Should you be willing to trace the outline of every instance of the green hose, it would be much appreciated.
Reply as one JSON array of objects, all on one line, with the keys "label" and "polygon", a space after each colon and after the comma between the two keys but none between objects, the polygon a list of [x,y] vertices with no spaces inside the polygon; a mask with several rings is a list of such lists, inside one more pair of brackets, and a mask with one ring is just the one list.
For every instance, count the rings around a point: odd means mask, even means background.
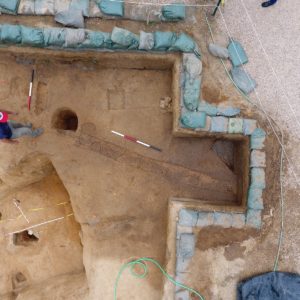
[{"label": "green hose", "polygon": [[[173,285],[178,286],[196,295],[199,299],[204,300],[205,300],[204,295],[203,297],[200,293],[193,289],[183,284],[178,282],[166,272],[156,260],[149,258],[144,257],[133,261],[123,264],[119,271],[115,282],[114,289],[114,300],[117,300],[117,292],[118,286],[121,276],[125,269],[130,268],[130,271],[133,276],[141,279],[146,277],[148,273],[148,268],[145,262],[150,262],[154,264],[162,273]],[[138,265],[141,266],[143,270],[143,274],[138,274],[134,269],[134,267]]]}]

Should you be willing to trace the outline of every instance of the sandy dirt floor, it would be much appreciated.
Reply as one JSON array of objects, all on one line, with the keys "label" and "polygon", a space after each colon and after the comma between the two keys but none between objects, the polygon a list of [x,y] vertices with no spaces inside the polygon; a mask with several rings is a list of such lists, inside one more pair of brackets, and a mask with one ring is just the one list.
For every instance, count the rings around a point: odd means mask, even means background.
[{"label": "sandy dirt floor", "polygon": [[[89,299],[112,299],[114,279],[122,263],[141,256],[150,256],[164,263],[166,247],[167,201],[170,196],[189,197],[213,201],[234,202],[235,176],[211,149],[213,143],[212,139],[179,139],[171,136],[172,115],[159,109],[160,98],[171,95],[171,72],[167,70],[127,70],[115,68],[102,69],[92,62],[75,62],[71,64],[41,60],[37,65],[37,97],[31,113],[26,112],[26,97],[32,65],[14,58],[8,58],[0,55],[0,100],[1,107],[19,112],[18,120],[33,121],[35,126],[43,126],[46,130],[45,134],[37,140],[24,139],[13,151],[11,145],[1,145],[1,149],[6,155],[0,157],[1,173],[4,185],[8,178],[4,176],[10,168],[17,166],[21,159],[32,153],[44,153],[50,159],[69,194],[76,220],[80,223],[83,248],[83,259],[86,275],[61,275],[71,272],[78,272],[81,267],[80,257],[72,270],[65,264],[53,269],[50,274],[63,276],[44,282],[38,280],[33,288],[19,294],[17,300],[34,299],[32,295],[37,294],[37,299],[51,299],[50,294],[38,294],[47,287],[55,287],[57,299],[84,299],[89,292]],[[240,105],[244,115],[258,118],[269,134],[267,141],[267,189],[264,195],[265,203],[263,230],[258,232],[224,229],[208,228],[199,232],[196,252],[191,265],[186,283],[203,292],[207,299],[234,299],[237,282],[245,277],[272,270],[276,252],[279,223],[278,215],[279,187],[278,182],[279,160],[278,146],[264,117],[249,107],[233,88],[218,60],[210,57],[205,47],[210,40],[202,9],[194,14],[198,23],[162,24],[147,24],[128,21],[112,21],[90,20],[86,23],[89,29],[108,31],[116,25],[133,31],[162,29],[188,32],[198,41],[203,54],[203,98],[216,103],[226,101],[232,105]],[[269,113],[282,123],[289,142],[288,153],[296,169],[299,163],[295,134],[289,134],[288,129],[295,124],[289,112],[283,113],[284,100],[274,86],[269,86],[272,76],[263,68],[265,64],[249,29],[243,30],[246,17],[242,9],[241,0],[227,3],[224,16],[236,38],[242,41],[250,57],[249,70],[258,82],[259,92]],[[299,38],[291,49],[286,52],[286,30],[290,29],[289,36],[294,37],[297,31],[291,24],[266,32],[269,24],[279,16],[283,24],[288,15],[296,22],[298,13],[291,0],[284,7],[283,0],[268,10],[261,10],[259,3],[251,3],[251,15],[257,13],[258,29],[265,34],[268,52],[273,61],[290,61],[280,67],[280,77],[288,82],[291,101],[295,104],[300,95],[292,79],[297,78],[294,55]],[[287,226],[283,255],[280,262],[280,270],[299,272],[299,238],[295,232],[299,225],[298,194],[293,177],[286,177]],[[159,300],[162,295],[162,277],[155,268],[150,268],[149,276],[142,284],[127,273],[120,286],[120,299],[134,299]],[[62,134],[52,128],[52,118],[58,108],[68,107],[77,113],[79,120],[79,130],[75,133]],[[111,129],[122,131],[126,128],[128,132],[160,147],[165,151],[159,154],[121,140],[109,133]],[[47,25],[54,26],[53,17],[42,18],[1,16],[0,21],[39,26]],[[220,16],[217,23],[211,19],[213,28],[220,43],[227,40]],[[70,292],[75,286],[81,288],[77,295],[70,296]],[[5,293],[11,282],[7,281],[2,288]],[[68,287],[65,292],[58,288],[63,284]],[[199,175],[197,183],[188,179]],[[281,46],[273,50],[274,40]],[[242,25],[234,26],[237,18]],[[20,191],[20,199],[25,195],[25,191]],[[52,226],[53,233],[58,225]],[[86,279],[90,288],[87,292]]]},{"label": "sandy dirt floor", "polygon": [[[5,265],[1,272],[1,286],[0,294],[5,294],[14,289],[15,291],[35,285],[60,275],[68,273],[79,273],[84,271],[82,260],[82,247],[79,236],[80,226],[74,219],[69,197],[67,192],[54,170],[51,174],[41,181],[13,193],[2,199],[1,210],[2,217],[1,228],[1,256],[1,265]],[[45,219],[50,220],[67,215],[71,216],[50,225],[38,229],[38,231],[32,230],[38,239],[30,239],[28,235],[23,235],[28,232],[25,230],[17,234],[10,234],[33,224],[43,223]],[[21,216],[19,211],[14,204],[13,199],[20,201],[19,205],[24,213],[25,217]],[[26,217],[30,223],[27,224]]]}]

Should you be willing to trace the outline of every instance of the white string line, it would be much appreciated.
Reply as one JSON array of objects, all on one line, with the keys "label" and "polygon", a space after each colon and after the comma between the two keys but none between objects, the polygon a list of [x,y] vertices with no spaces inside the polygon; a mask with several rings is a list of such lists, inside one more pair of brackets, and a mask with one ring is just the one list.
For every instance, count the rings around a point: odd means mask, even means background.
[{"label": "white string line", "polygon": [[[254,88],[254,91],[255,95],[259,102],[261,110],[262,110],[266,117],[268,121],[268,122],[272,129],[285,155],[289,165],[296,180],[298,185],[300,185],[298,177],[294,170],[294,169],[293,165],[286,152],[285,147],[285,146],[279,137],[273,125],[272,124],[271,119],[268,115],[268,114],[264,108],[260,97],[259,96],[256,88]],[[219,11],[220,13],[226,29],[228,37],[232,42],[231,34],[226,23],[225,19],[221,10],[219,8]],[[243,64],[241,66],[245,73],[249,81],[250,83],[251,81],[251,79],[248,73],[248,71],[247,73]],[[238,57],[240,61],[241,62],[242,62],[237,50],[234,44],[233,44]],[[282,137],[284,136],[281,128],[277,125],[278,128],[280,129]]]},{"label": "white string line", "polygon": [[27,222],[28,223],[30,223],[27,217],[26,216],[18,203],[18,200],[17,199],[13,199],[13,202],[16,207],[21,213],[24,218]]},{"label": "white string line", "polygon": [[60,217],[43,222],[35,225],[33,225],[29,227],[23,228],[23,229],[12,232],[6,234],[6,236],[11,235],[18,233],[35,228],[51,223],[64,219],[73,215],[73,213],[71,213],[66,216]]},{"label": "white string line", "polygon": [[30,227],[23,228],[23,229],[8,233],[5,235],[11,235],[22,232],[28,230],[44,225],[57,221],[64,219],[66,217],[61,217],[47,221],[45,221],[45,222],[30,226]]},{"label": "white string line", "polygon": [[256,26],[253,21],[250,15],[249,14],[248,9],[247,9],[243,0],[239,0],[241,3],[249,21],[257,39],[259,42],[267,61],[270,68],[273,74],[276,79],[278,85],[283,93],[292,112],[299,127],[300,127],[300,123],[297,118],[297,116],[294,109],[290,103],[289,98],[284,88],[282,88],[283,83],[282,85],[274,68],[273,67],[268,54],[267,53],[263,45],[258,33],[256,29]]},{"label": "white string line", "polygon": [[172,2],[168,3],[158,3],[140,2],[131,1],[115,0],[110,0],[111,2],[115,2],[127,4],[140,5],[157,6],[173,5],[177,5],[180,6],[180,5],[188,7],[215,7],[218,5],[208,5],[194,4],[176,3]]}]

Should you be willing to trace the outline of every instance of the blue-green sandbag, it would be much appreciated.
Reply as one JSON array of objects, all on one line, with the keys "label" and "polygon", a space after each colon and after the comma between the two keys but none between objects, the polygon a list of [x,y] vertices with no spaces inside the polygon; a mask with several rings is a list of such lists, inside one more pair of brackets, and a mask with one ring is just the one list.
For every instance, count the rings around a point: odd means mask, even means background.
[{"label": "blue-green sandbag", "polygon": [[234,67],[237,67],[248,62],[248,58],[245,51],[240,43],[237,41],[232,40],[228,46],[229,57]]},{"label": "blue-green sandbag", "polygon": [[121,46],[121,48],[125,47],[129,49],[138,49],[139,43],[139,36],[125,29],[117,27],[114,27],[114,28],[111,35],[111,40],[116,44]]},{"label": "blue-green sandbag", "polygon": [[192,81],[188,80],[185,81],[183,97],[183,101],[185,106],[188,110],[193,111],[197,110],[199,104],[200,90],[201,81],[200,79],[196,79]]},{"label": "blue-green sandbag", "polygon": [[184,20],[186,16],[186,11],[185,4],[181,3],[176,4],[174,3],[175,4],[166,5],[162,7],[162,14],[165,20],[173,21]]},{"label": "blue-green sandbag", "polygon": [[21,31],[22,39],[21,43],[24,45],[26,45],[34,47],[43,47],[44,45],[44,38],[43,29],[38,28],[34,28],[23,26],[21,26]]},{"label": "blue-green sandbag", "polygon": [[66,30],[63,28],[44,28],[44,46],[47,47],[61,47],[64,45],[66,36]]},{"label": "blue-green sandbag", "polygon": [[86,38],[84,42],[81,45],[82,48],[93,48],[91,49],[101,48],[104,46],[105,42],[105,35],[106,33],[92,31],[86,30]]},{"label": "blue-green sandbag", "polygon": [[89,17],[89,0],[72,0],[70,4],[70,9],[74,9],[78,10],[82,12],[83,16],[88,17]]},{"label": "blue-green sandbag", "polygon": [[117,16],[122,17],[124,16],[124,1],[120,0],[116,1],[112,0],[100,0],[102,1],[98,1],[98,7],[100,8],[101,12],[107,15]]},{"label": "blue-green sandbag", "polygon": [[231,75],[233,80],[240,90],[246,94],[248,94],[252,92],[256,87],[257,86],[256,82],[243,68],[239,67],[234,67],[230,72]]},{"label": "blue-green sandbag", "polygon": [[184,33],[181,33],[169,49],[171,51],[179,51],[188,53],[190,52],[194,52],[196,45],[193,39],[189,36]]},{"label": "blue-green sandbag", "polygon": [[181,118],[181,122],[184,127],[193,128],[193,129],[200,128],[205,128],[206,124],[206,113],[202,112],[191,112],[187,111],[187,112],[182,113]]},{"label": "blue-green sandbag", "polygon": [[20,1],[21,0],[0,0],[0,12],[12,14],[16,14],[17,13]]},{"label": "blue-green sandbag", "polygon": [[155,40],[153,49],[156,50],[164,51],[169,49],[173,45],[177,38],[175,33],[171,32],[165,32],[157,31],[155,32],[154,33],[154,40]]},{"label": "blue-green sandbag", "polygon": [[17,25],[13,25],[5,24],[1,26],[1,42],[4,43],[13,44],[17,44],[21,43],[22,38],[21,33],[21,26]]}]

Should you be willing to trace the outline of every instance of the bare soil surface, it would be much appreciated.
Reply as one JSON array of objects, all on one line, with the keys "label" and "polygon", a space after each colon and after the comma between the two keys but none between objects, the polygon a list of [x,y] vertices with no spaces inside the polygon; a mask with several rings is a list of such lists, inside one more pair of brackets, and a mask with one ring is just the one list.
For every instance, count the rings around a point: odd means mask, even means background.
[{"label": "bare soil surface", "polygon": [[[45,281],[67,273],[79,273],[84,272],[82,260],[82,247],[79,236],[80,225],[75,221],[68,193],[62,183],[57,174],[54,172],[41,181],[11,194],[2,200],[1,209],[2,221],[0,224],[1,235],[3,235],[0,240],[0,257],[1,265],[6,267],[1,270],[0,296],[13,291],[17,294],[22,289],[30,286],[39,284]],[[50,225],[32,229],[33,235],[29,235],[27,229],[17,234],[11,234],[12,232],[22,230],[32,225],[55,219],[61,217],[65,218]],[[25,217],[22,216],[20,211],[16,207],[13,202],[14,198],[19,201],[19,205]]]},{"label": "bare soil surface", "polygon": [[[50,56],[37,60],[33,57],[23,57],[0,54],[0,107],[20,112],[15,120],[33,123],[35,127],[42,126],[46,133],[35,141],[25,137],[18,146],[1,145],[0,170],[0,186],[12,186],[14,176],[26,177],[28,172],[21,172],[20,161],[25,157],[33,157],[39,153],[44,153],[54,166],[69,195],[75,217],[81,226],[81,242],[78,237],[79,229],[72,217],[41,229],[38,243],[10,253],[7,239],[0,239],[2,264],[7,268],[0,275],[1,283],[0,295],[6,300],[15,299],[17,293],[17,300],[62,299],[111,299],[113,294],[113,284],[119,269],[123,263],[137,257],[151,256],[164,264],[166,256],[167,208],[169,196],[186,197],[210,201],[217,204],[221,201],[231,204],[236,201],[237,179],[222,157],[213,150],[214,139],[178,138],[172,137],[172,114],[161,110],[159,106],[161,97],[171,96],[172,75],[170,70],[151,69],[118,68],[118,62],[112,68],[103,68],[92,60],[77,61],[52,60]],[[278,146],[270,135],[267,140],[267,189],[264,194],[265,204],[263,229],[259,232],[224,230],[209,228],[199,232],[197,250],[190,267],[186,283],[203,292],[207,299],[234,299],[234,292],[238,281],[248,276],[271,270],[277,245],[278,221],[274,219],[273,210],[278,208]],[[128,21],[105,21],[96,19],[87,21],[87,29],[110,31],[116,25],[134,31],[170,30],[188,32],[198,41],[203,57],[204,72],[202,98],[212,103],[228,103],[242,108],[242,114],[262,120],[258,113],[254,113],[234,89],[219,61],[208,54],[206,47],[211,40],[205,24],[203,11],[197,11],[195,24],[150,24]],[[147,279],[141,283],[126,272],[119,288],[120,299],[136,299],[161,300],[163,283],[161,274],[151,266]],[[68,197],[56,180],[47,178],[24,189],[17,189],[4,200],[9,202],[16,195],[21,199],[33,199],[38,206],[42,205],[45,197]],[[53,127],[53,118],[60,108],[69,108],[78,115],[78,131],[59,132]],[[32,26],[57,26],[52,17],[18,17],[1,15],[0,22],[17,23]],[[163,153],[157,153],[110,134],[111,129],[135,136],[162,149]],[[36,72],[32,110],[28,113],[26,102],[31,71],[34,65]],[[12,296],[13,280],[19,271],[33,287],[23,286]],[[36,222],[70,212],[60,208],[43,215]],[[0,224],[2,233],[20,228],[26,224],[19,221],[10,228]],[[2,219],[12,216],[17,212],[3,209],[1,204]],[[36,170],[33,163],[30,176],[40,176],[41,170]],[[296,222],[292,221],[288,230],[292,237]],[[293,271],[293,263],[284,265],[285,270]],[[50,237],[45,246],[44,237],[45,231]],[[37,249],[46,249],[39,257]],[[270,129],[261,121],[262,126],[270,133]],[[295,198],[295,193],[289,193],[290,200]],[[14,174],[6,176],[9,170],[14,170]],[[285,258],[292,260],[287,251]],[[293,239],[286,243],[293,246]]]}]

